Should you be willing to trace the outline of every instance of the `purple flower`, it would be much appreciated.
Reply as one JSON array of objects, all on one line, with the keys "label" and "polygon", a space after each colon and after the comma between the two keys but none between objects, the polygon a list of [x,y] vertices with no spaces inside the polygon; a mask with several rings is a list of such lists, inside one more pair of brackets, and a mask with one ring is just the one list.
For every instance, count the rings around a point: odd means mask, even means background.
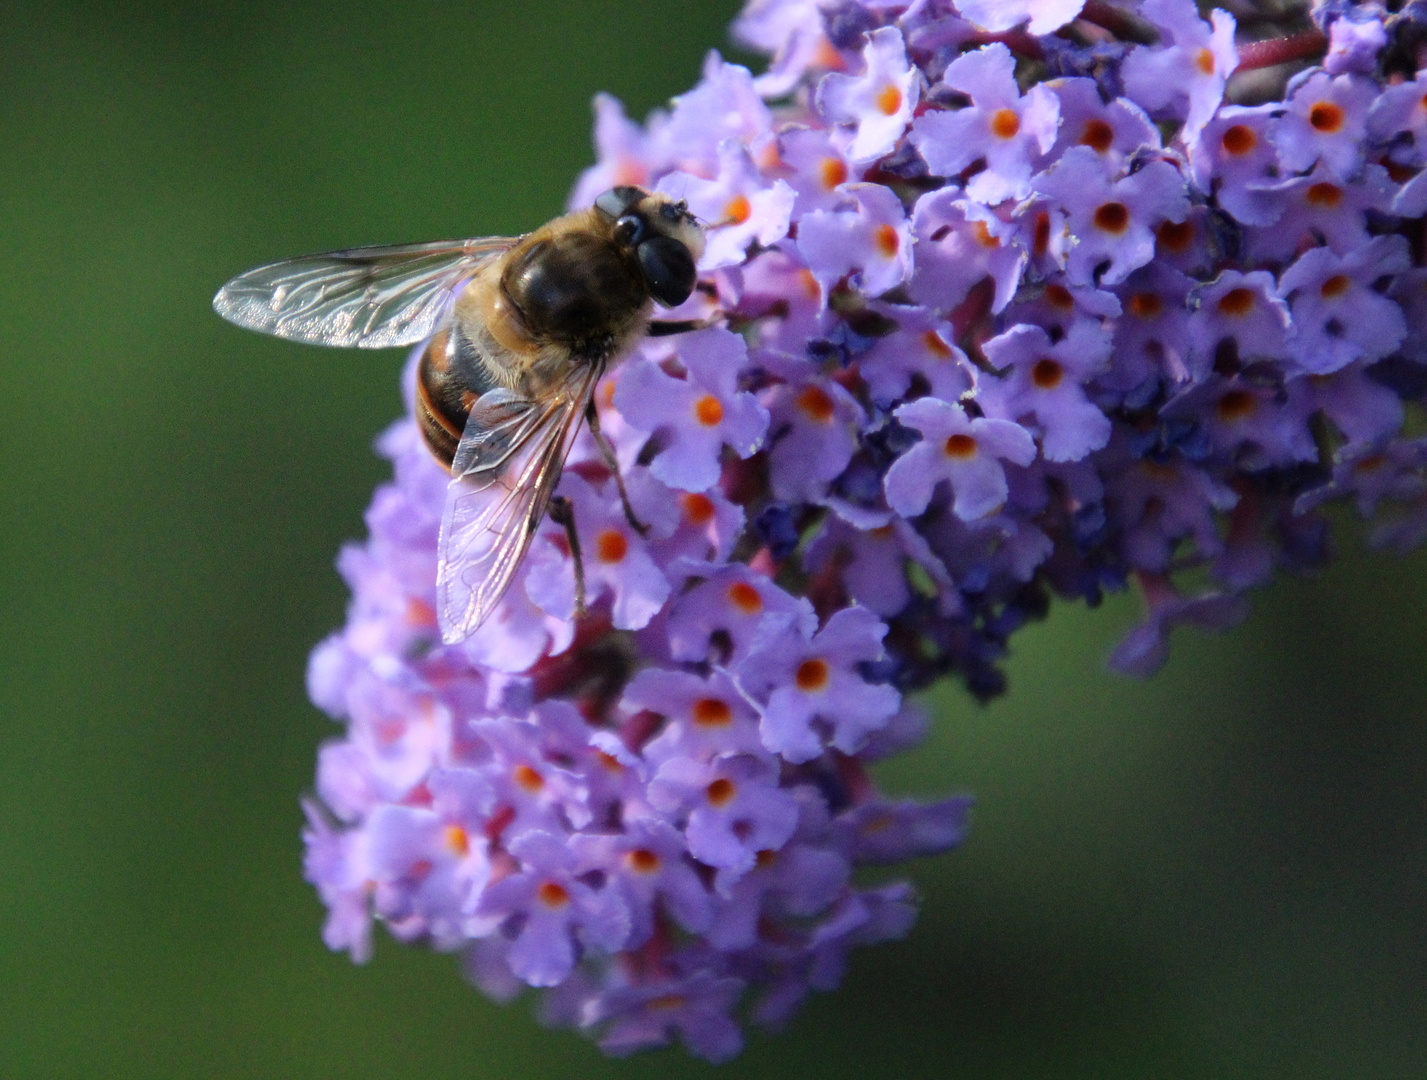
[{"label": "purple flower", "polygon": [[1237,52],[1234,46],[1235,19],[1228,13],[1215,8],[1209,24],[1200,19],[1193,0],[1143,0],[1139,11],[1160,30],[1166,42],[1165,46],[1135,49],[1126,58],[1122,73],[1127,94],[1153,116],[1184,120],[1180,138],[1191,143],[1221,103],[1227,78],[1237,65]]},{"label": "purple flower", "polygon": [[1075,461],[1108,442],[1111,426],[1108,418],[1089,401],[1082,384],[1102,370],[1111,356],[1111,339],[1096,324],[1081,320],[1062,340],[1053,343],[1044,330],[1033,326],[1017,326],[984,345],[989,362],[1008,372],[1002,379],[983,381],[976,398],[988,415],[1019,422],[1023,417],[1034,417],[1033,429],[1039,430],[1042,453],[1051,462]]},{"label": "purple flower", "polygon": [[1078,241],[1070,250],[1066,268],[1072,281],[1083,284],[1093,280],[1114,285],[1154,257],[1156,228],[1165,222],[1183,222],[1189,208],[1183,176],[1166,160],[1151,161],[1139,171],[1117,181],[1107,177],[1097,154],[1088,147],[1076,146],[1067,151],[1057,164],[1036,182],[1036,189],[1055,201],[1065,210],[1069,226]]},{"label": "purple flower", "polygon": [[909,139],[935,174],[953,177],[984,157],[987,166],[967,180],[966,195],[982,203],[995,203],[1029,193],[1033,161],[1050,150],[1054,143],[1059,119],[1059,101],[1045,86],[1035,86],[1023,97],[1014,77],[1015,62],[1006,46],[996,43],[956,58],[943,73],[943,86],[969,96],[973,105],[953,112],[935,111],[926,113],[915,122]]},{"label": "purple flower", "polygon": [[815,277],[827,290],[855,270],[861,290],[874,297],[883,294],[906,280],[912,269],[912,240],[909,223],[898,199],[890,190],[880,185],[860,183],[847,185],[842,189],[846,197],[836,210],[810,212],[801,220],[797,245]]},{"label": "purple flower", "polygon": [[1375,360],[1390,354],[1406,336],[1406,324],[1399,305],[1372,289],[1375,282],[1406,270],[1410,264],[1407,241],[1401,236],[1379,236],[1346,256],[1338,256],[1326,248],[1316,248],[1305,253],[1280,276],[1279,291],[1290,302],[1292,323],[1289,345],[1299,369],[1311,374],[1325,374],[1339,370],[1358,359]]},{"label": "purple flower", "polygon": [[846,125],[851,137],[847,144],[847,156],[853,163],[864,164],[888,154],[897,144],[911,119],[919,99],[920,74],[908,61],[901,33],[894,27],[883,27],[869,34],[862,54],[865,66],[863,73],[855,77],[834,73],[826,75],[817,86],[816,108],[831,125]]},{"label": "purple flower", "polygon": [[530,831],[519,836],[508,845],[509,853],[518,861],[520,869],[488,887],[475,909],[475,914],[489,920],[499,920],[510,928],[507,934],[512,939],[508,959],[511,970],[531,986],[556,986],[568,976],[577,958],[577,944],[612,952],[623,947],[631,933],[630,913],[623,899],[611,888],[594,889],[579,876],[579,861],[563,837],[545,831]]},{"label": "purple flower", "polygon": [[976,25],[990,31],[1007,30],[1029,20],[1028,31],[1033,34],[1049,34],[1073,20],[1084,6],[1084,0],[964,0],[956,5],[960,13]]},{"label": "purple flower", "polygon": [[635,363],[621,374],[613,404],[630,424],[652,433],[659,430],[667,437],[648,465],[653,476],[670,487],[692,492],[706,491],[719,480],[721,448],[727,446],[744,459],[758,449],[768,425],[768,413],[752,394],[737,390],[737,375],[747,358],[747,349],[742,339],[723,328],[713,328],[680,338],[677,356],[687,375],[682,379],[671,378],[659,365],[649,362]]},{"label": "purple flower", "polygon": [[750,244],[769,245],[786,236],[796,195],[793,189],[782,179],[768,183],[754,164],[745,145],[731,139],[719,145],[717,152],[718,172],[711,181],[687,172],[669,173],[659,181],[658,189],[686,201],[695,215],[720,227],[711,230],[699,266],[706,271],[743,263]]},{"label": "purple flower", "polygon": [[1364,155],[1362,143],[1368,120],[1368,111],[1377,94],[1375,82],[1353,75],[1332,76],[1319,71],[1301,83],[1288,99],[1287,108],[1271,134],[1284,167],[1294,172],[1305,171],[1319,161],[1338,180],[1348,180],[1360,170]]},{"label": "purple flower", "polygon": [[961,197],[959,190],[949,187],[930,192],[919,199],[912,214],[915,239],[915,271],[909,287],[912,296],[918,303],[947,313],[961,304],[973,286],[989,276],[996,284],[991,310],[999,312],[1011,301],[1027,261],[1027,249],[1013,242],[1014,228],[996,217],[989,209]]},{"label": "purple flower", "polygon": [[1009,490],[1002,461],[1008,460],[1022,466],[1030,465],[1037,452],[1034,440],[1024,428],[1012,421],[982,418],[970,419],[961,407],[930,396],[897,408],[897,420],[922,433],[923,439],[893,463],[886,476],[887,503],[900,515],[911,518],[925,511],[937,483],[948,480],[953,493],[953,509],[957,516],[969,522],[995,512],[1005,501]]},{"label": "purple flower", "polygon": [[778,849],[790,839],[797,825],[798,809],[794,796],[779,787],[777,773],[767,762],[753,756],[733,755],[706,762],[675,756],[662,764],[649,785],[649,797],[652,808],[671,815],[682,825],[692,857],[706,865],[729,873],[721,879],[727,888],[756,866],[759,852]]},{"label": "purple flower", "polygon": [[858,670],[860,664],[881,659],[886,626],[868,610],[852,606],[838,611],[816,635],[790,635],[793,617],[770,618],[763,624],[746,660],[737,668],[740,686],[760,707],[762,740],[766,749],[796,763],[816,758],[827,744],[849,755],[861,749],[869,736],[896,712],[901,696],[889,686],[868,683]]}]

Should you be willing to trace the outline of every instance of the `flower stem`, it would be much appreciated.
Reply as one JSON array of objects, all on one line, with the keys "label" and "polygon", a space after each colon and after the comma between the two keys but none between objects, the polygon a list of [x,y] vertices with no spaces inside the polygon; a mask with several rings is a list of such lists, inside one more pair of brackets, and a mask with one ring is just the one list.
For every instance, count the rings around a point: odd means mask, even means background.
[{"label": "flower stem", "polygon": [[1238,46],[1238,63],[1236,72],[1265,68],[1294,61],[1316,58],[1327,51],[1328,37],[1316,29],[1289,36],[1273,38]]}]

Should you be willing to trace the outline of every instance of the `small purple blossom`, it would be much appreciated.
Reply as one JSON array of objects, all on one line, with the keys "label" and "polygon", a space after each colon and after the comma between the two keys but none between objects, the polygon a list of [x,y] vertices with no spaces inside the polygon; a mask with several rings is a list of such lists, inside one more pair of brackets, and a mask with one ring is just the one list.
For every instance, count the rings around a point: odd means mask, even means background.
[{"label": "small purple blossom", "polygon": [[863,52],[864,72],[855,77],[831,73],[818,84],[816,108],[831,125],[845,125],[851,137],[847,142],[846,152],[850,161],[861,165],[884,156],[894,148],[908,125],[919,100],[920,74],[908,61],[901,33],[894,27],[883,27],[869,34]]},{"label": "small purple blossom", "polygon": [[915,122],[909,139],[935,174],[953,177],[984,157],[987,167],[973,175],[966,185],[967,196],[989,205],[1028,194],[1035,159],[1049,151],[1054,143],[1059,120],[1059,101],[1045,86],[1035,86],[1023,97],[1014,78],[1014,61],[1007,47],[998,43],[956,58],[943,73],[943,86],[971,98],[972,105],[956,111],[929,111]]},{"label": "small purple blossom", "polygon": [[991,514],[1003,505],[1009,492],[1002,460],[1028,466],[1037,455],[1035,441],[1023,426],[1007,420],[968,417],[962,407],[930,396],[897,408],[897,420],[922,433],[922,440],[894,462],[886,477],[887,504],[903,517],[914,517],[926,510],[937,482],[948,480],[953,493],[953,512],[966,522]]}]

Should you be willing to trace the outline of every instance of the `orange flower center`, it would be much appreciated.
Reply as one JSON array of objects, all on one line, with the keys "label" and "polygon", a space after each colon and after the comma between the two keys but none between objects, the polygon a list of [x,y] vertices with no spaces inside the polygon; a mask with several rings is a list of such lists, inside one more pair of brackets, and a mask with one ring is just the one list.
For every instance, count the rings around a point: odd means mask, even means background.
[{"label": "orange flower center", "polygon": [[889,259],[897,255],[900,248],[900,238],[896,229],[892,225],[884,223],[878,226],[874,233],[874,241],[880,253],[885,257]]},{"label": "orange flower center", "polygon": [[1097,208],[1093,216],[1093,220],[1096,227],[1105,232],[1115,235],[1122,234],[1128,227],[1130,220],[1130,215],[1128,209],[1123,203],[1115,202],[1104,203]]},{"label": "orange flower center", "polygon": [[1127,304],[1128,308],[1133,315],[1146,320],[1159,316],[1163,310],[1163,300],[1158,294],[1150,292],[1133,293],[1129,298]]},{"label": "orange flower center", "polygon": [[447,826],[444,830],[444,840],[448,849],[458,856],[465,856],[469,851],[469,838],[466,830],[459,825],[453,824]]},{"label": "orange flower center", "polygon": [[720,778],[711,782],[706,789],[706,797],[709,804],[716,808],[720,808],[726,805],[733,799],[736,793],[736,787],[733,782],[725,778]]},{"label": "orange flower center", "polygon": [[1033,231],[1033,254],[1039,257],[1045,255],[1049,247],[1051,236],[1051,221],[1048,213],[1043,211],[1037,214]]},{"label": "orange flower center", "polygon": [[546,906],[553,909],[558,909],[567,905],[570,901],[570,895],[564,887],[554,882],[545,882],[538,888],[538,899]]},{"label": "orange flower center", "polygon": [[1194,230],[1192,223],[1187,220],[1181,223],[1165,222],[1157,229],[1157,240],[1160,246],[1172,254],[1181,254],[1187,251],[1193,239]]},{"label": "orange flower center", "polygon": [[1013,109],[1003,108],[996,111],[992,116],[990,122],[990,130],[997,137],[1003,139],[1009,139],[1017,135],[1020,129],[1020,120],[1018,115]]},{"label": "orange flower center", "polygon": [[735,582],[728,589],[727,596],[731,604],[741,613],[745,615],[752,615],[761,612],[763,608],[763,601],[761,596],[753,586],[745,582]]},{"label": "orange flower center", "polygon": [[1200,48],[1195,55],[1195,62],[1196,66],[1203,75],[1208,76],[1214,74],[1215,70],[1215,61],[1212,51],[1207,48]]},{"label": "orange flower center", "polygon": [[735,225],[742,224],[748,220],[751,215],[751,204],[748,198],[742,194],[737,194],[728,201],[724,208],[724,215],[727,222]]},{"label": "orange flower center", "polygon": [[967,460],[975,457],[978,450],[978,445],[975,438],[967,434],[957,433],[948,437],[944,444],[944,452],[947,457],[956,460]]},{"label": "orange flower center", "polygon": [[1219,400],[1216,409],[1221,420],[1228,421],[1236,421],[1246,418],[1254,412],[1256,401],[1253,395],[1246,391],[1238,389],[1234,389],[1226,392]]},{"label": "orange flower center", "polygon": [[825,189],[830,191],[846,181],[849,174],[848,167],[842,159],[834,157],[826,157],[821,160],[819,168],[820,180]]},{"label": "orange flower center", "polygon": [[1236,124],[1225,130],[1221,137],[1221,145],[1226,154],[1233,156],[1241,156],[1253,150],[1257,144],[1257,137],[1251,128],[1241,124]]},{"label": "orange flower center", "polygon": [[1350,288],[1351,280],[1345,275],[1340,274],[1330,277],[1320,285],[1320,296],[1325,299],[1334,299],[1343,295]]},{"label": "orange flower center", "polygon": [[1097,152],[1102,154],[1108,151],[1113,145],[1115,132],[1112,126],[1102,118],[1095,118],[1087,121],[1080,138],[1080,144],[1088,146]]},{"label": "orange flower center", "polygon": [[712,500],[705,495],[698,493],[684,493],[680,498],[684,517],[690,523],[696,525],[704,525],[714,519],[716,512],[716,507]]},{"label": "orange flower center", "polygon": [[1061,383],[1064,373],[1062,365],[1058,362],[1050,358],[1042,358],[1036,362],[1032,370],[1032,381],[1037,388],[1044,390],[1053,389]]},{"label": "orange flower center", "polygon": [[1242,287],[1237,287],[1224,294],[1216,305],[1218,311],[1223,315],[1235,317],[1242,317],[1248,315],[1253,309],[1255,305],[1255,293],[1250,289]]},{"label": "orange flower center", "polygon": [[658,870],[662,861],[657,854],[646,849],[636,849],[627,853],[626,862],[636,873],[649,874]]},{"label": "orange flower center", "polygon": [[983,221],[976,221],[972,228],[972,235],[980,246],[993,250],[1000,247],[1000,242],[991,232],[987,223]]},{"label": "orange flower center", "polygon": [[692,721],[698,726],[713,728],[726,726],[732,722],[732,711],[729,705],[723,700],[716,698],[703,698],[694,703],[691,710]]},{"label": "orange flower center", "polygon": [[829,423],[834,417],[835,405],[830,395],[819,386],[809,385],[802,390],[797,399],[796,403],[799,409],[810,418],[819,423]]},{"label": "orange flower center", "polygon": [[922,343],[928,352],[943,361],[951,359],[954,355],[952,347],[934,330],[926,330],[921,337]]},{"label": "orange flower center", "polygon": [[820,692],[826,688],[830,680],[830,669],[826,661],[819,658],[815,658],[804,661],[798,668],[795,677],[795,681],[798,688],[806,693]]},{"label": "orange flower center", "polygon": [[1045,299],[1050,306],[1063,312],[1071,311],[1074,307],[1074,298],[1070,291],[1064,286],[1057,283],[1047,287],[1044,294]]},{"label": "orange flower center", "polygon": [[889,84],[880,90],[875,99],[877,108],[885,115],[890,116],[895,114],[901,109],[903,102],[903,95],[900,89],[894,85]]},{"label": "orange flower center", "polygon": [[596,554],[599,561],[612,564],[621,562],[626,556],[628,552],[628,541],[622,533],[612,528],[601,532],[596,541]]},{"label": "orange flower center", "polygon": [[512,773],[512,777],[517,786],[528,793],[534,794],[542,790],[545,783],[542,776],[534,769],[527,765],[516,766]]},{"label": "orange flower center", "polygon": [[1345,120],[1345,113],[1341,106],[1329,101],[1320,101],[1312,106],[1309,111],[1308,118],[1310,125],[1317,131],[1323,134],[1333,134],[1341,129]]},{"label": "orange flower center", "polygon": [[718,398],[706,394],[698,399],[694,405],[694,414],[700,424],[710,427],[718,425],[722,421],[724,414],[724,409]]},{"label": "orange flower center", "polygon": [[1307,189],[1305,196],[1306,200],[1309,204],[1322,209],[1332,209],[1337,207],[1342,200],[1343,192],[1341,188],[1334,184],[1326,182],[1320,182],[1312,185]]}]

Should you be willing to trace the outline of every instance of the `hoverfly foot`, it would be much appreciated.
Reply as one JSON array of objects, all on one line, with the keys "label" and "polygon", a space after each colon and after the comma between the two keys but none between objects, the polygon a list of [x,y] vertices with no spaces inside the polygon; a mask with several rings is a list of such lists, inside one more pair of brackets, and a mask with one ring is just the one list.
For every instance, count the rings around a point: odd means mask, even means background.
[{"label": "hoverfly foot", "polygon": [[564,529],[574,566],[575,590],[574,617],[577,621],[584,618],[587,613],[585,576],[581,549],[575,525],[573,504],[566,496],[556,495],[551,497],[548,506],[549,518]]},{"label": "hoverfly foot", "polygon": [[649,527],[638,519],[630,502],[619,465],[613,448],[601,430],[597,410],[592,399],[587,407],[587,420],[591,434],[598,448],[603,462],[614,477],[625,517],[632,529],[642,538],[648,538]]}]

